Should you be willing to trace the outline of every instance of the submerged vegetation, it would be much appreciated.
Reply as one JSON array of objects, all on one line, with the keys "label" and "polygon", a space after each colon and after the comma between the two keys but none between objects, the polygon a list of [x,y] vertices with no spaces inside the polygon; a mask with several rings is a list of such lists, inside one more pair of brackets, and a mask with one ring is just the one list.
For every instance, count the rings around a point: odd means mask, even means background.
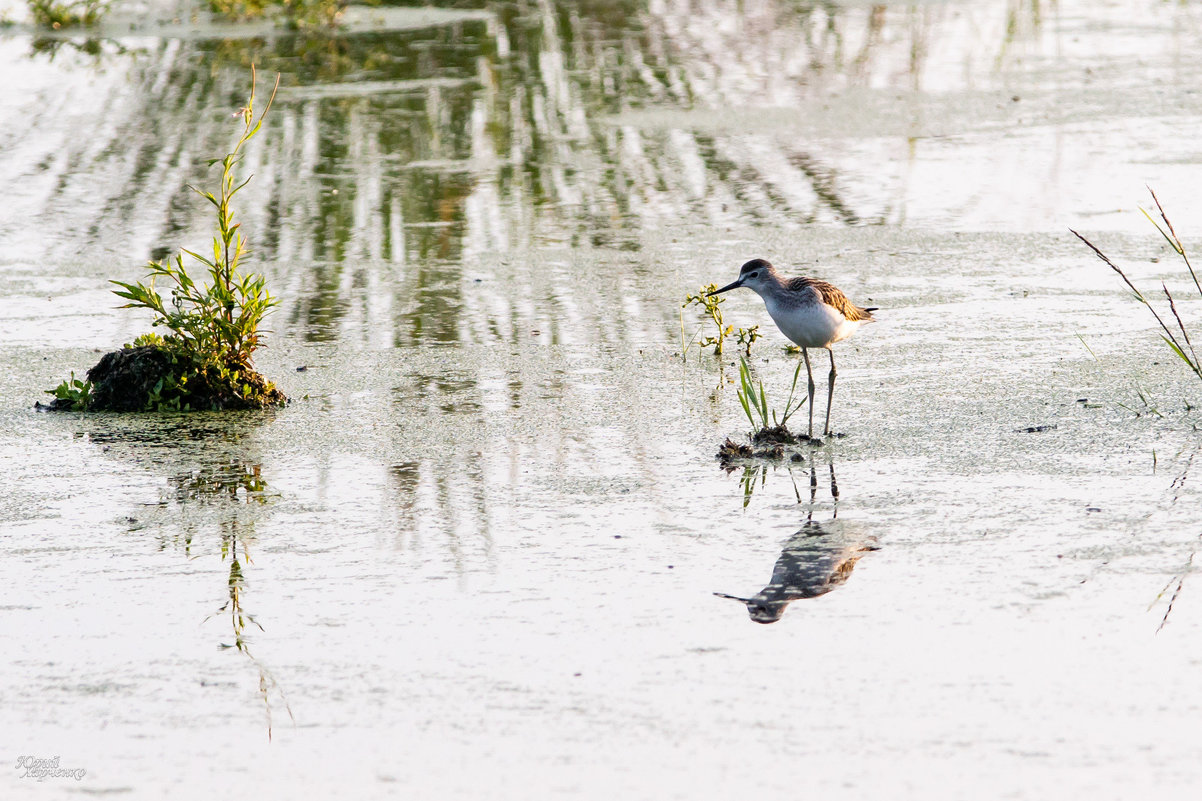
[{"label": "submerged vegetation", "polygon": [[[143,308],[154,313],[152,326],[167,328],[167,335],[144,334],[120,350],[108,353],[88,372],[86,382],[73,377],[48,393],[55,396],[52,409],[138,411],[264,408],[286,402],[285,396],[252,367],[252,353],[262,345],[261,322],[276,301],[269,295],[263,275],[244,272],[240,265],[248,253],[245,239],[235,218],[231,200],[251,179],[238,180],[236,173],[243,146],[258,133],[276,92],[256,119],[254,115],[255,75],[252,66],[252,85],[247,105],[235,115],[241,119],[241,135],[230,153],[209,163],[223,166],[218,193],[191,188],[213,205],[217,213],[212,258],[184,249],[172,259],[149,262],[149,283],[111,281],[119,287],[113,293],[128,301],[122,308]],[[188,270],[184,257],[205,268],[209,280],[199,285]],[[155,287],[158,278],[171,285],[168,300]]]},{"label": "submerged vegetation", "polygon": [[[1168,324],[1148,297],[1138,289],[1123,271],[1095,245],[1075,230],[1069,230],[1091,249],[1097,256],[1119,275],[1132,292],[1135,299],[1148,308],[1159,326],[1162,338],[1175,355],[1181,359],[1198,378],[1202,380],[1202,362],[1197,355],[1187,328],[1178,311],[1175,299],[1164,281],[1160,283],[1170,313],[1175,322],[1175,327]],[[1149,188],[1163,226],[1146,210],[1140,209],[1182,260],[1195,287],[1202,299],[1202,286],[1186,252],[1185,248],[1154,191]]]}]

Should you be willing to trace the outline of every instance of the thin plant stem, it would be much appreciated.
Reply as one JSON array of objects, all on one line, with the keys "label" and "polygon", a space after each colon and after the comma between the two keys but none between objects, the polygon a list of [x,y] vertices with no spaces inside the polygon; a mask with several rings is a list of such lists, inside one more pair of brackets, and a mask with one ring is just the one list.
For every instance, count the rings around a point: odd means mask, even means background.
[{"label": "thin plant stem", "polygon": [[1183,353],[1179,343],[1171,330],[1166,324],[1155,309],[1143,294],[1130,280],[1122,270],[1091,242],[1075,230],[1069,229],[1073,234],[1085,244],[1101,259],[1118,274],[1132,291],[1137,299],[1149,309],[1162,329],[1166,338],[1174,348]]},{"label": "thin plant stem", "polygon": [[1202,294],[1202,287],[1189,259],[1184,247],[1165,211],[1154,191],[1150,186],[1147,187],[1155,202],[1158,210],[1168,229],[1172,237],[1170,243],[1182,258],[1200,294]]},{"label": "thin plant stem", "polygon": [[1192,359],[1186,359],[1187,363],[1200,378],[1202,378],[1202,366],[1200,366],[1196,352],[1195,352],[1185,327],[1178,312],[1173,298],[1166,285],[1162,282],[1162,289],[1170,305],[1170,309],[1178,325],[1184,339],[1189,348]]}]

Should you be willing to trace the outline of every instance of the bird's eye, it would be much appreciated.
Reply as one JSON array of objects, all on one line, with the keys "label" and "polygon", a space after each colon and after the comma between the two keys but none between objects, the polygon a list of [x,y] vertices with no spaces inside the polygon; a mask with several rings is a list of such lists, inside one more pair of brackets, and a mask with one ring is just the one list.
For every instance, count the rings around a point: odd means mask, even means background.
[{"label": "bird's eye", "polygon": [[752,278],[758,278],[759,273],[758,272],[752,272],[749,277]]}]

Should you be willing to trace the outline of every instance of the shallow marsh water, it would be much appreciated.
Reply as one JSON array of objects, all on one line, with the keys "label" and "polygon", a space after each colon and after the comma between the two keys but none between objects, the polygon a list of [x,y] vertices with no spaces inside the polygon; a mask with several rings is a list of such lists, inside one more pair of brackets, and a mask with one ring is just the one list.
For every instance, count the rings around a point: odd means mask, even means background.
[{"label": "shallow marsh water", "polygon": [[[1108,270],[1066,233],[1070,225],[1093,236],[1145,286],[1186,287],[1175,261],[1136,208],[1153,184],[1186,240],[1201,229],[1199,8],[1135,1],[892,5],[747,3],[507,4],[454,11],[367,11],[334,41],[200,24],[110,22],[95,42],[10,28],[1,39],[0,133],[5,207],[0,213],[0,548],[4,758],[55,757],[85,778],[33,780],[15,768],[0,773],[6,799],[109,793],[135,798],[208,798],[231,785],[247,796],[689,798],[789,792],[827,798],[1189,798],[1202,786],[1200,597],[1190,570],[1198,546],[1197,389]],[[276,109],[251,153],[243,220],[280,303],[260,365],[295,401],[266,415],[44,415],[31,410],[40,392],[146,328],[147,320],[115,308],[106,279],[137,277],[143,259],[207,241],[206,218],[182,184],[204,180],[203,160],[224,147],[251,61],[283,76]],[[847,434],[794,462],[727,474],[712,457],[723,438],[743,434],[733,358],[681,357],[679,300],[705,282],[727,283],[753,254],[832,280],[881,318],[840,346],[834,427]],[[867,547],[829,593],[794,601],[768,626],[716,592],[748,598],[766,587],[803,530],[822,531],[811,567],[848,547]],[[723,307],[729,323],[762,326],[752,363],[778,400],[795,365],[756,298],[736,294]]]}]

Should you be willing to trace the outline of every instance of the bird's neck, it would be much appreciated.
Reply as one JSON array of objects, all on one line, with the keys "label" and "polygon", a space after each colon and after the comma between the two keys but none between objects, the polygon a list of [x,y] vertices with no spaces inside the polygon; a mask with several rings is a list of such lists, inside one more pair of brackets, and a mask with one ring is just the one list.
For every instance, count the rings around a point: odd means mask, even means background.
[{"label": "bird's neck", "polygon": [[773,270],[766,273],[766,279],[763,284],[761,294],[766,300],[769,298],[780,301],[786,300],[790,297],[790,293],[786,286],[786,281],[777,271]]}]

